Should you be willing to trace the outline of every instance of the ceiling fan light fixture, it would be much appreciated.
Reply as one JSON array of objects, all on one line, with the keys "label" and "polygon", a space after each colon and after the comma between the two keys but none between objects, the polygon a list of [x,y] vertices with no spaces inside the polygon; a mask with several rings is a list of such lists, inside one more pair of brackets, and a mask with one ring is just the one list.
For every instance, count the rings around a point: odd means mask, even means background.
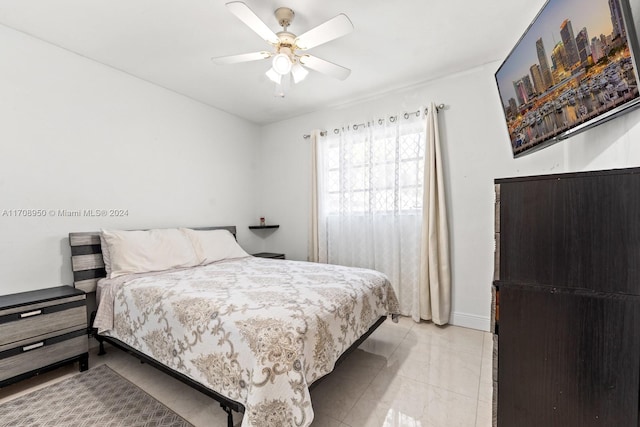
[{"label": "ceiling fan light fixture", "polygon": [[309,72],[308,70],[307,70],[298,63],[297,62],[292,66],[291,71],[291,73],[293,77],[294,83],[298,83],[305,79]]},{"label": "ceiling fan light fixture", "polygon": [[287,74],[291,71],[292,63],[288,55],[280,53],[273,57],[272,68],[274,71],[282,76]]},{"label": "ceiling fan light fixture", "polygon": [[276,8],[275,15],[277,20],[283,30],[276,33],[271,30],[246,4],[239,0],[235,0],[225,4],[229,11],[252,30],[271,45],[271,51],[265,51],[236,55],[211,58],[215,64],[232,64],[272,58],[272,67],[266,72],[266,76],[275,84],[275,95],[282,98],[289,91],[291,84],[302,82],[311,70],[326,74],[341,80],[347,79],[351,70],[333,63],[299,51],[306,50],[331,41],[348,34],[354,29],[352,22],[345,14],[340,14],[298,36],[288,31],[289,26],[296,15],[292,9],[285,7]]},{"label": "ceiling fan light fixture", "polygon": [[273,69],[275,68],[271,68],[264,74],[273,82],[277,84],[275,85],[280,85],[282,80],[282,75],[278,73]]}]

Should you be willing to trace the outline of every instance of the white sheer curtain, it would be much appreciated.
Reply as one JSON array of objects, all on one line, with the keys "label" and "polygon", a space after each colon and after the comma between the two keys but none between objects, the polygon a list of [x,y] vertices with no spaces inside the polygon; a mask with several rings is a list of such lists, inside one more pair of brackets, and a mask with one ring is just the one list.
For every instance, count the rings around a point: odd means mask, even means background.
[{"label": "white sheer curtain", "polygon": [[[432,192],[425,187],[425,164],[430,172],[429,155],[434,156],[427,141],[428,132],[426,118],[422,107],[418,113],[402,114],[328,132],[324,137],[317,131],[312,132],[312,213],[310,235],[309,260],[374,269],[384,273],[388,276],[397,294],[402,314],[412,316],[416,321],[433,319],[438,324],[448,323],[448,310],[445,318],[439,315],[447,310],[431,310],[432,304],[449,307],[448,291],[432,294],[430,279],[437,270],[430,269],[431,263],[421,261],[426,257],[431,246],[423,244],[424,228],[423,201]],[[427,215],[426,229],[427,237],[431,234]],[[448,297],[443,303],[439,299],[440,295]]]},{"label": "white sheer curtain", "polygon": [[413,290],[419,279],[419,261],[422,199],[423,161],[425,150],[425,135],[423,118],[414,116],[407,119],[400,115],[342,129],[338,132],[329,131],[326,137],[318,138],[318,164],[318,261],[376,269],[387,274],[395,288],[403,314],[409,314],[419,308],[419,301],[414,298]]}]

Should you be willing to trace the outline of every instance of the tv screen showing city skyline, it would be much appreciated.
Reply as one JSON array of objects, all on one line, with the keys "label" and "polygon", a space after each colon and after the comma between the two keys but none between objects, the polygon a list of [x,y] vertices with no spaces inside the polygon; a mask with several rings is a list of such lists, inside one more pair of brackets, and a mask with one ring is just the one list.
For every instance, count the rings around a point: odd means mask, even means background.
[{"label": "tv screen showing city skyline", "polygon": [[638,103],[638,74],[632,51],[637,40],[627,0],[549,0],[496,73],[496,78],[514,156],[517,157],[548,145],[567,135],[570,130],[585,129],[612,115]]}]

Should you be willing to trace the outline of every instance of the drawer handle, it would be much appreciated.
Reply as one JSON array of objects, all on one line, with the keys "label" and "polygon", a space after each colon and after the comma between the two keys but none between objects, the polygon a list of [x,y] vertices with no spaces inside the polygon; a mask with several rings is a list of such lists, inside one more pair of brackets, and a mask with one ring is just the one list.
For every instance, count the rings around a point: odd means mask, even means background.
[{"label": "drawer handle", "polygon": [[26,352],[44,346],[44,342],[39,342],[29,345],[25,346],[22,348],[23,352]]},{"label": "drawer handle", "polygon": [[34,316],[42,314],[42,310],[37,310],[33,311],[20,314],[20,317],[23,318]]}]

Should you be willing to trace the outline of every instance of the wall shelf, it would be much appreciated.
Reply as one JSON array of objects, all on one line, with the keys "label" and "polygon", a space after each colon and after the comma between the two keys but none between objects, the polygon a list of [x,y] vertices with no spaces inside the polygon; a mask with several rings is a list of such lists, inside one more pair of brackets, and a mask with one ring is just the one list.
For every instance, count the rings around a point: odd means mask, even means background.
[{"label": "wall shelf", "polygon": [[279,225],[265,225],[263,226],[258,225],[254,226],[249,226],[249,229],[275,229],[279,228]]},{"label": "wall shelf", "polygon": [[256,253],[252,254],[252,256],[257,257],[273,259],[285,259],[285,255],[281,253],[259,252],[261,253]]}]

